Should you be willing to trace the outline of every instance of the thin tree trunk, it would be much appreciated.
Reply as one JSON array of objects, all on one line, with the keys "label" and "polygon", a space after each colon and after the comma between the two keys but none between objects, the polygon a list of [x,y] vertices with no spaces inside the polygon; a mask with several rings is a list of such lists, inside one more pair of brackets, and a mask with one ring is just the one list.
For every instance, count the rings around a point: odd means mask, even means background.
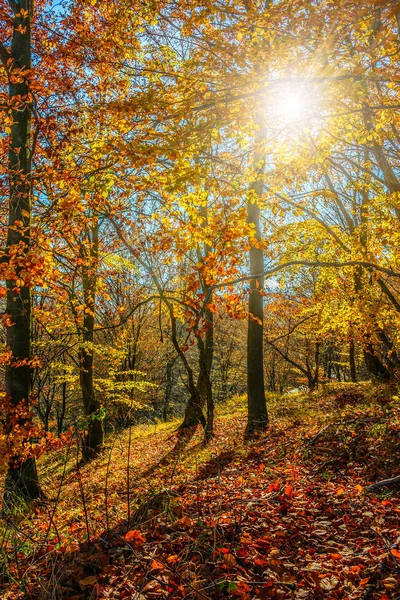
[{"label": "thin tree trunk", "polygon": [[164,422],[167,422],[168,416],[169,406],[169,402],[172,389],[173,382],[172,375],[172,368],[173,362],[169,360],[166,367],[166,385],[164,397],[163,408],[163,418]]},{"label": "thin tree trunk", "polygon": [[[7,304],[6,311],[12,324],[7,330],[7,345],[12,354],[12,362],[6,366],[5,390],[14,406],[18,406],[22,401],[29,402],[31,391],[31,368],[27,363],[31,356],[31,288],[24,284],[23,278],[24,262],[30,250],[31,226],[31,207],[32,195],[30,133],[31,127],[31,103],[29,83],[31,64],[31,19],[33,14],[32,1],[22,0],[14,7],[14,25],[10,59],[5,65],[10,79],[9,93],[12,121],[9,154],[9,178],[10,182],[9,215],[7,239],[7,255],[10,259],[11,271],[11,248],[18,248],[18,252],[14,276],[7,281]],[[5,485],[7,499],[21,496],[30,499],[42,496],[34,458],[29,458],[21,463],[16,456],[11,458]]]},{"label": "thin tree trunk", "polygon": [[[193,426],[199,423],[199,419],[203,414],[204,405],[207,403],[207,414],[206,439],[213,437],[213,427],[214,405],[213,396],[210,378],[214,352],[214,316],[213,312],[209,310],[208,305],[213,301],[213,295],[209,285],[202,278],[202,291],[208,300],[208,304],[205,308],[205,320],[206,324],[205,345],[202,351],[199,344],[199,373],[197,383],[197,389],[199,394],[201,415],[199,413],[199,407],[192,404],[192,398],[190,398],[186,407],[184,419],[181,428],[185,428]],[[197,255],[200,262],[206,258],[212,249],[206,242],[202,253],[199,246],[197,249]],[[205,226],[208,222],[208,203],[199,208],[204,221]]]},{"label": "thin tree trunk", "polygon": [[214,347],[213,338],[213,313],[208,310],[205,317],[210,319],[207,323],[208,327],[206,331],[205,342],[199,334],[197,337],[199,352],[199,362],[200,370],[198,383],[197,387],[201,401],[204,405],[204,397],[206,401],[207,411],[207,418],[205,432],[205,442],[208,442],[214,435],[214,403],[213,392],[210,378],[213,356]]},{"label": "thin tree trunk", "polygon": [[[268,421],[264,382],[263,345],[263,297],[261,293],[264,285],[264,280],[262,276],[251,280],[250,289],[247,346],[247,384],[248,406],[248,420],[245,434],[248,438],[255,433],[265,431]],[[263,251],[259,244],[261,240],[260,221],[260,209],[256,200],[262,196],[264,182],[260,179],[251,186],[247,209],[247,222],[254,226],[256,244],[252,244],[250,250],[250,275],[255,276],[264,272],[264,256]],[[261,176],[264,171],[264,159],[262,155],[263,149],[256,148],[255,166],[257,173]],[[260,129],[256,137],[256,144],[262,146],[263,133]]]},{"label": "thin tree trunk", "polygon": [[[63,431],[63,422],[65,417],[66,409],[67,389],[67,385],[66,381],[63,381],[62,386],[62,400],[61,409],[59,413],[57,410],[57,430],[59,437]],[[64,370],[64,376],[66,376],[66,372]]]},{"label": "thin tree trunk", "polygon": [[[201,352],[199,346],[199,373],[197,381],[197,387],[199,399],[199,403],[193,401],[192,395],[188,401],[185,412],[184,420],[180,426],[181,429],[192,427],[198,424],[202,423],[202,416],[204,420],[203,408],[207,403],[207,418],[208,424],[206,428],[210,437],[213,435],[213,426],[212,426],[214,406],[210,378],[214,352],[214,317],[213,312],[206,307],[205,311],[206,331],[205,335],[204,352]],[[205,285],[203,288],[205,295],[209,294],[209,305],[212,301],[212,295]]]},{"label": "thin tree trunk", "polygon": [[350,375],[351,381],[355,383],[357,380],[356,366],[355,359],[355,347],[354,340],[350,340],[349,347],[349,357]]},{"label": "thin tree trunk", "polygon": [[[163,296],[163,301],[169,311],[171,326],[171,339],[174,347],[183,364],[187,374],[188,380],[188,385],[190,397],[189,402],[192,406],[195,413],[195,417],[193,425],[201,424],[205,431],[206,427],[206,420],[203,413],[201,405],[201,399],[197,388],[194,382],[193,372],[182,349],[180,348],[177,337],[176,318],[174,312],[173,305]],[[177,429],[182,430],[188,427],[184,422]]]},{"label": "thin tree trunk", "polygon": [[83,449],[83,458],[87,460],[97,455],[103,446],[104,436],[103,418],[101,412],[101,403],[96,399],[93,380],[94,370],[94,359],[93,352],[97,274],[98,252],[98,221],[93,226],[88,249],[83,249],[82,281],[85,307],[82,336],[82,345],[79,350],[80,376],[80,383],[83,403],[85,414],[88,420],[86,437]]}]

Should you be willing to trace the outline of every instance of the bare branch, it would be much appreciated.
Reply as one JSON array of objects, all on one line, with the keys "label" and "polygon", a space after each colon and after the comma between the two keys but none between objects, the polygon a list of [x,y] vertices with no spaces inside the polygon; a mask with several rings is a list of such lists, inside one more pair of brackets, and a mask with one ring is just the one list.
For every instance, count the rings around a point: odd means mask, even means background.
[{"label": "bare branch", "polygon": [[19,7],[18,2],[17,2],[14,0],[8,0],[8,2],[10,6],[14,13],[15,14],[19,11]]},{"label": "bare branch", "polygon": [[0,40],[0,57],[1,61],[6,68],[8,61],[9,60],[11,56],[9,52],[2,42]]},{"label": "bare branch", "polygon": [[289,336],[296,331],[296,329],[302,325],[303,323],[317,315],[313,314],[308,316],[307,316],[294,325],[285,333],[277,337],[272,340],[267,340],[270,345],[274,344],[284,338]]}]

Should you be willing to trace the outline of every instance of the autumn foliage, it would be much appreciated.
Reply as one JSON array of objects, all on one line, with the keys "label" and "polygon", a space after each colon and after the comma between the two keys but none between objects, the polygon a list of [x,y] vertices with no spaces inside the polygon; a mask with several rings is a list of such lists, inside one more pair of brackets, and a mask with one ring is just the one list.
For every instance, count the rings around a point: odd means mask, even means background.
[{"label": "autumn foliage", "polygon": [[396,593],[400,557],[394,495],[398,484],[398,381],[400,373],[400,162],[399,81],[400,9],[395,0],[297,0],[103,1],[0,0],[0,309],[2,331],[0,350],[0,472],[4,480],[1,551],[5,559],[1,582],[8,598],[168,598],[355,598],[388,600]]}]

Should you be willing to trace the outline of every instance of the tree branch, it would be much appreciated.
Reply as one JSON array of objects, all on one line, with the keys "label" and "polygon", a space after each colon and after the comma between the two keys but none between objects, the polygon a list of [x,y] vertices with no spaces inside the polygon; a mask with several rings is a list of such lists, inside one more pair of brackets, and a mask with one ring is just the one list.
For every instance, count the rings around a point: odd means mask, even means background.
[{"label": "tree branch", "polygon": [[315,261],[297,260],[293,260],[276,266],[259,274],[241,277],[233,280],[220,283],[210,286],[210,290],[245,282],[247,281],[264,277],[268,277],[285,268],[293,266],[304,266],[322,268],[320,267],[333,268],[339,268],[349,266],[362,266],[366,268],[370,268],[394,277],[400,278],[400,273],[395,272],[391,269],[383,267],[367,261],[356,261],[358,260],[339,262]]},{"label": "tree branch", "polygon": [[10,6],[14,13],[15,14],[19,11],[19,7],[18,2],[17,2],[14,0],[8,0],[8,2]]},{"label": "tree branch", "polygon": [[281,357],[298,370],[304,375],[308,377],[309,376],[309,372],[300,365],[293,360],[278,347],[271,341],[269,341],[267,337],[265,340]]},{"label": "tree branch", "polygon": [[9,60],[11,56],[10,53],[1,41],[0,42],[0,57],[2,64],[3,62],[4,67],[7,67],[8,60]]}]

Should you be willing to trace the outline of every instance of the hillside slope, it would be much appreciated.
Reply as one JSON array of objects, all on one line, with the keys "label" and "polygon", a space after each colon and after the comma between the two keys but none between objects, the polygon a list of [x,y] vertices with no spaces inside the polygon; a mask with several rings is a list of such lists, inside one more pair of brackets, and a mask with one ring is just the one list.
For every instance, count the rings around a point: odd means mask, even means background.
[{"label": "hillside slope", "polygon": [[33,514],[21,509],[21,514],[5,517],[2,527],[2,598],[94,598],[191,598],[202,599],[329,598],[385,600],[400,597],[400,507],[395,489],[388,488],[378,494],[365,491],[366,484],[400,473],[400,402],[395,390],[364,384],[332,386],[311,396],[297,394],[270,398],[270,427],[266,435],[250,443],[242,441],[246,418],[244,398],[234,398],[219,408],[216,421],[216,438],[204,449],[200,431],[181,439],[176,432],[177,422],[153,426],[140,426],[111,437],[103,455],[87,466],[78,464],[75,445],[43,458],[39,465],[47,501],[35,504]]}]

